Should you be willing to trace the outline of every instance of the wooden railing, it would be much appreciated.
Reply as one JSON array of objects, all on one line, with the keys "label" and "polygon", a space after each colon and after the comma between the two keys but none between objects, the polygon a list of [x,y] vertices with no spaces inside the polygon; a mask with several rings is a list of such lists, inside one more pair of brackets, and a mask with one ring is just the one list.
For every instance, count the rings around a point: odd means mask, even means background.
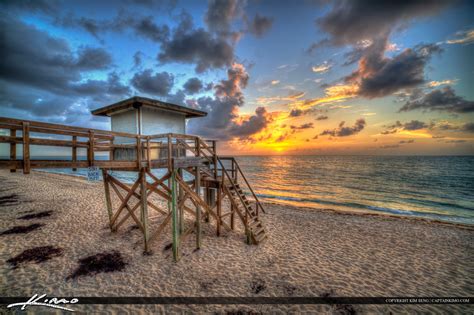
[{"label": "wooden railing", "polygon": [[[173,160],[179,165],[192,162],[201,159],[209,159],[200,156],[198,144],[204,143],[207,147],[208,141],[204,140],[197,136],[171,133],[152,135],[142,135],[70,126],[0,117],[0,129],[6,130],[5,136],[0,134],[0,143],[6,143],[10,145],[9,159],[0,159],[0,168],[10,168],[13,172],[17,169],[23,169],[24,173],[29,173],[31,168],[82,168],[96,166],[101,168],[127,170],[137,170],[143,167],[153,168],[172,167]],[[71,160],[45,159],[34,158],[31,153],[31,145],[36,146],[50,146],[70,148]],[[86,149],[85,159],[78,160],[78,149]],[[17,145],[22,144],[23,151],[22,158],[18,159]],[[100,159],[96,159],[96,152],[110,153]],[[194,156],[194,160],[187,157],[187,152]],[[215,141],[211,142],[215,149]],[[58,139],[58,137],[66,138],[70,139]],[[61,152],[62,156],[68,152]]]},{"label": "wooden railing", "polygon": [[[238,178],[239,174],[242,179],[244,184],[245,182],[245,187],[250,193],[253,198],[256,205],[256,213],[258,217],[259,209],[266,213],[263,207],[251,186],[242,170],[241,169],[238,163],[234,157],[218,157],[222,169],[224,170],[224,174],[228,177],[228,179],[234,183],[238,183]],[[226,170],[225,166],[223,165],[222,160],[226,160],[231,161],[231,166],[230,170]],[[231,176],[228,171],[233,175]],[[242,185],[241,186],[242,189]]]}]

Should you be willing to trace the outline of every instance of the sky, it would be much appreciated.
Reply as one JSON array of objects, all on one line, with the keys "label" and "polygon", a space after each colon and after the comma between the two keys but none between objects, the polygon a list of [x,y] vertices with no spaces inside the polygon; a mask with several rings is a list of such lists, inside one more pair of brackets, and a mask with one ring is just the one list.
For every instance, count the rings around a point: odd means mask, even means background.
[{"label": "sky", "polygon": [[0,116],[110,130],[110,118],[91,116],[91,110],[137,95],[153,98],[206,111],[207,117],[188,120],[187,133],[219,140],[219,153],[239,155],[357,154],[374,155],[474,155],[474,18],[474,1],[302,1],[165,1],[143,0],[105,1],[3,0],[0,4],[1,39],[0,44]]}]

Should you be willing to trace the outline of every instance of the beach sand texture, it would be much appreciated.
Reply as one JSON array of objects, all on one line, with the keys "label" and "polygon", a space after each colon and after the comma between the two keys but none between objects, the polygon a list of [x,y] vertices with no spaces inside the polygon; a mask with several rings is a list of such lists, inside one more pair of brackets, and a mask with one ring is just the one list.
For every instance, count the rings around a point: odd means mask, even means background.
[{"label": "beach sand texture", "polygon": [[[411,219],[308,210],[272,204],[265,204],[267,211],[263,218],[269,239],[257,246],[245,245],[244,233],[224,231],[222,237],[216,237],[214,225],[204,225],[203,248],[195,252],[195,237],[191,235],[183,245],[181,261],[174,263],[168,245],[172,236],[169,229],[162,237],[151,244],[153,255],[144,255],[141,235],[130,220],[115,233],[109,231],[102,183],[90,183],[81,178],[37,172],[27,175],[0,170],[0,199],[9,201],[0,205],[0,233],[17,226],[44,224],[29,233],[0,235],[0,296],[30,296],[36,293],[54,296],[323,296],[474,296],[474,232],[472,228]],[[75,310],[91,313],[129,314],[154,312],[189,313],[216,313],[236,312],[349,314],[353,311],[359,314],[372,313],[453,313],[466,314],[474,312],[470,305],[353,305],[345,306],[311,305],[73,305]],[[126,264],[124,270],[66,279],[78,268],[78,261],[87,256],[110,251],[118,251]],[[26,250],[40,246],[52,246],[62,249],[61,253],[44,262],[19,264],[16,269],[6,261]],[[22,219],[18,217],[46,211],[52,211],[42,218]],[[50,309],[30,309],[36,312],[52,313]]]}]

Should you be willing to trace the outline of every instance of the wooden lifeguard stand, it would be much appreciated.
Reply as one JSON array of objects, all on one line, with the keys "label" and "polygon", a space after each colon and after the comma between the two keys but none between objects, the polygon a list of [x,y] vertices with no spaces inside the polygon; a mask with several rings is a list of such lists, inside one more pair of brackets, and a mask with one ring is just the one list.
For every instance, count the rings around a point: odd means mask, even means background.
[{"label": "wooden lifeguard stand", "polygon": [[[197,136],[186,134],[186,119],[204,117],[206,113],[198,110],[141,97],[135,97],[92,111],[92,115],[111,116],[112,131],[85,128],[0,117],[0,128],[9,131],[9,135],[0,136],[0,143],[10,143],[10,159],[0,160],[0,168],[23,169],[23,173],[28,174],[31,168],[76,168],[99,167],[102,171],[110,229],[115,232],[127,221],[133,220],[143,234],[145,253],[150,251],[151,243],[164,233],[166,227],[171,224],[173,251],[173,258],[178,261],[180,244],[193,232],[196,236],[196,248],[201,248],[201,223],[208,222],[215,225],[217,237],[221,234],[221,229],[234,230],[236,218],[243,224],[247,243],[258,244],[267,237],[260,216],[264,209],[235,159],[231,157],[218,157],[215,140],[205,140]],[[55,146],[71,148],[71,160],[43,160],[30,157],[30,146]],[[130,186],[111,174],[110,170],[138,172],[138,179]],[[194,223],[184,231],[184,213],[188,213],[193,219]],[[162,217],[157,226],[150,222],[149,210]],[[86,148],[87,160],[78,160],[77,148]],[[151,197],[161,198],[168,205],[167,209],[157,205]],[[18,159],[16,147],[20,143],[23,148],[22,158]],[[98,152],[108,152],[108,158],[95,159]],[[165,175],[157,176],[154,170],[158,169]],[[228,204],[230,208],[223,212],[223,204]],[[33,137],[31,133],[48,136]],[[72,140],[63,140],[69,135]],[[61,135],[61,140],[54,138]],[[230,202],[224,203],[225,197]]]}]

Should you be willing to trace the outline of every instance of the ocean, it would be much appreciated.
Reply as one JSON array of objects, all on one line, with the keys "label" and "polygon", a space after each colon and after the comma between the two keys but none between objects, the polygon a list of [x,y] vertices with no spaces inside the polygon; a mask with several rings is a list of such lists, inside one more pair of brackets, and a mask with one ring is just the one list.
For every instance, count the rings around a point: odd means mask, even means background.
[{"label": "ocean", "polygon": [[[316,209],[333,209],[337,210],[371,212],[418,217],[467,224],[474,224],[474,157],[469,156],[288,156],[241,156],[236,159],[261,201]],[[48,171],[86,176],[87,170],[83,168],[74,173],[69,169],[57,169]],[[136,175],[126,172],[113,172],[124,181],[133,181]]]}]

